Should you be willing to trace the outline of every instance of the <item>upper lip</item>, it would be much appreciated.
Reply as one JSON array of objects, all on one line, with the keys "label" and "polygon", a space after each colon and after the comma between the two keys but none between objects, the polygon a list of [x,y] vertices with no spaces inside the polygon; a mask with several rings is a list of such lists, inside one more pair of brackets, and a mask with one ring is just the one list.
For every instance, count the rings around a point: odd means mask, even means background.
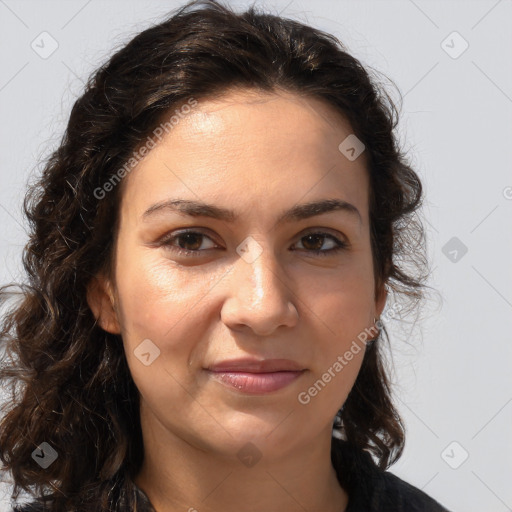
[{"label": "upper lip", "polygon": [[305,369],[303,366],[296,362],[286,359],[269,359],[263,360],[245,358],[241,359],[235,359],[222,361],[211,365],[206,369],[213,371],[236,371],[254,373],[267,373],[281,371],[301,371]]}]

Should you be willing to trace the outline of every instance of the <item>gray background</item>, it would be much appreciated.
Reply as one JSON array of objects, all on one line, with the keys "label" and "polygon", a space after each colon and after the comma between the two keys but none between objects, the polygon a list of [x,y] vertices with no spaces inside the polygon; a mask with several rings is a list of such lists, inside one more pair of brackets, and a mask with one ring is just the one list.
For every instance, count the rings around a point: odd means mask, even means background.
[{"label": "gray background", "polygon": [[[402,141],[425,186],[426,198],[423,214],[428,228],[429,254],[433,271],[429,284],[438,290],[442,299],[429,299],[418,323],[406,318],[388,322],[393,348],[395,393],[408,433],[404,455],[390,470],[440,501],[453,511],[512,511],[511,377],[512,285],[512,1],[438,1],[416,0],[385,1],[269,0],[257,3],[273,12],[297,19],[337,35],[354,56],[392,78],[405,96],[400,127]],[[26,223],[21,214],[21,203],[27,180],[59,141],[73,102],[80,93],[84,80],[114,49],[182,3],[175,1],[44,1],[0,0],[0,226],[0,282],[21,279],[21,250],[26,238]],[[31,47],[31,43],[51,50],[51,38],[39,35],[46,30],[59,46],[52,55],[44,58]],[[9,510],[8,482],[0,488],[0,511]],[[246,7],[250,2],[232,2],[235,7]]]}]

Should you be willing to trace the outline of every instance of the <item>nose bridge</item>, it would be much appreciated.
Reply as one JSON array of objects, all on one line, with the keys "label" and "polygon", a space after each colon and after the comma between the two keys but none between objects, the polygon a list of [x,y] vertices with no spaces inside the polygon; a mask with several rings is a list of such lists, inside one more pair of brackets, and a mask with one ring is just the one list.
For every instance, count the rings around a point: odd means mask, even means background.
[{"label": "nose bridge", "polygon": [[243,300],[249,300],[253,307],[257,307],[270,300],[287,300],[283,295],[283,284],[276,274],[279,272],[279,266],[275,260],[274,253],[268,245],[263,245],[262,241],[258,242],[253,237],[249,237],[236,249],[241,258],[235,263],[236,269],[235,270],[239,276],[238,284]]},{"label": "nose bridge", "polygon": [[286,282],[286,275],[279,275],[281,265],[276,261],[273,249],[261,242],[257,242],[251,237],[249,237],[236,249],[240,257],[235,262],[230,281],[229,295],[223,309],[223,318],[226,323],[231,323],[233,328],[236,324],[245,324],[249,326],[260,334],[269,333],[282,324],[290,326],[296,321],[297,312],[293,304],[293,294]]}]

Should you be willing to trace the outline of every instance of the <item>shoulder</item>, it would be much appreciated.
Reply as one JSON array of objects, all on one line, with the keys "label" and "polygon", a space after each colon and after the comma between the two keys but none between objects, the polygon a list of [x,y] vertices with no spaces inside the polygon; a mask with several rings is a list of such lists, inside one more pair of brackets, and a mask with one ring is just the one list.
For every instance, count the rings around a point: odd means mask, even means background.
[{"label": "shoulder", "polygon": [[450,512],[438,502],[421,490],[417,488],[390,472],[380,469],[373,460],[370,454],[349,445],[346,441],[337,440],[332,442],[336,445],[337,455],[332,458],[340,483],[347,491],[349,495],[349,503],[346,512]]},{"label": "shoulder", "polygon": [[382,471],[379,478],[376,479],[376,484],[372,493],[372,510],[400,512],[449,512],[445,507],[421,490],[388,471]]}]

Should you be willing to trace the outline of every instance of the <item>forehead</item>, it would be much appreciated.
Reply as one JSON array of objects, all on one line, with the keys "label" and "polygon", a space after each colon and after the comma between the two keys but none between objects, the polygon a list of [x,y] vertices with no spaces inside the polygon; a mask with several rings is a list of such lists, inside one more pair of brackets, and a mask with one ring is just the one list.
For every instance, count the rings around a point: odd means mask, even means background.
[{"label": "forehead", "polygon": [[172,197],[178,197],[211,202],[234,209],[261,208],[283,202],[294,203],[328,195],[357,203],[362,215],[366,215],[368,190],[368,179],[364,152],[353,162],[339,151],[339,145],[353,132],[350,124],[339,112],[322,100],[297,95],[293,93],[270,93],[235,90],[215,99],[201,101],[187,111],[123,180],[122,212],[138,223],[143,213],[151,204]]}]

